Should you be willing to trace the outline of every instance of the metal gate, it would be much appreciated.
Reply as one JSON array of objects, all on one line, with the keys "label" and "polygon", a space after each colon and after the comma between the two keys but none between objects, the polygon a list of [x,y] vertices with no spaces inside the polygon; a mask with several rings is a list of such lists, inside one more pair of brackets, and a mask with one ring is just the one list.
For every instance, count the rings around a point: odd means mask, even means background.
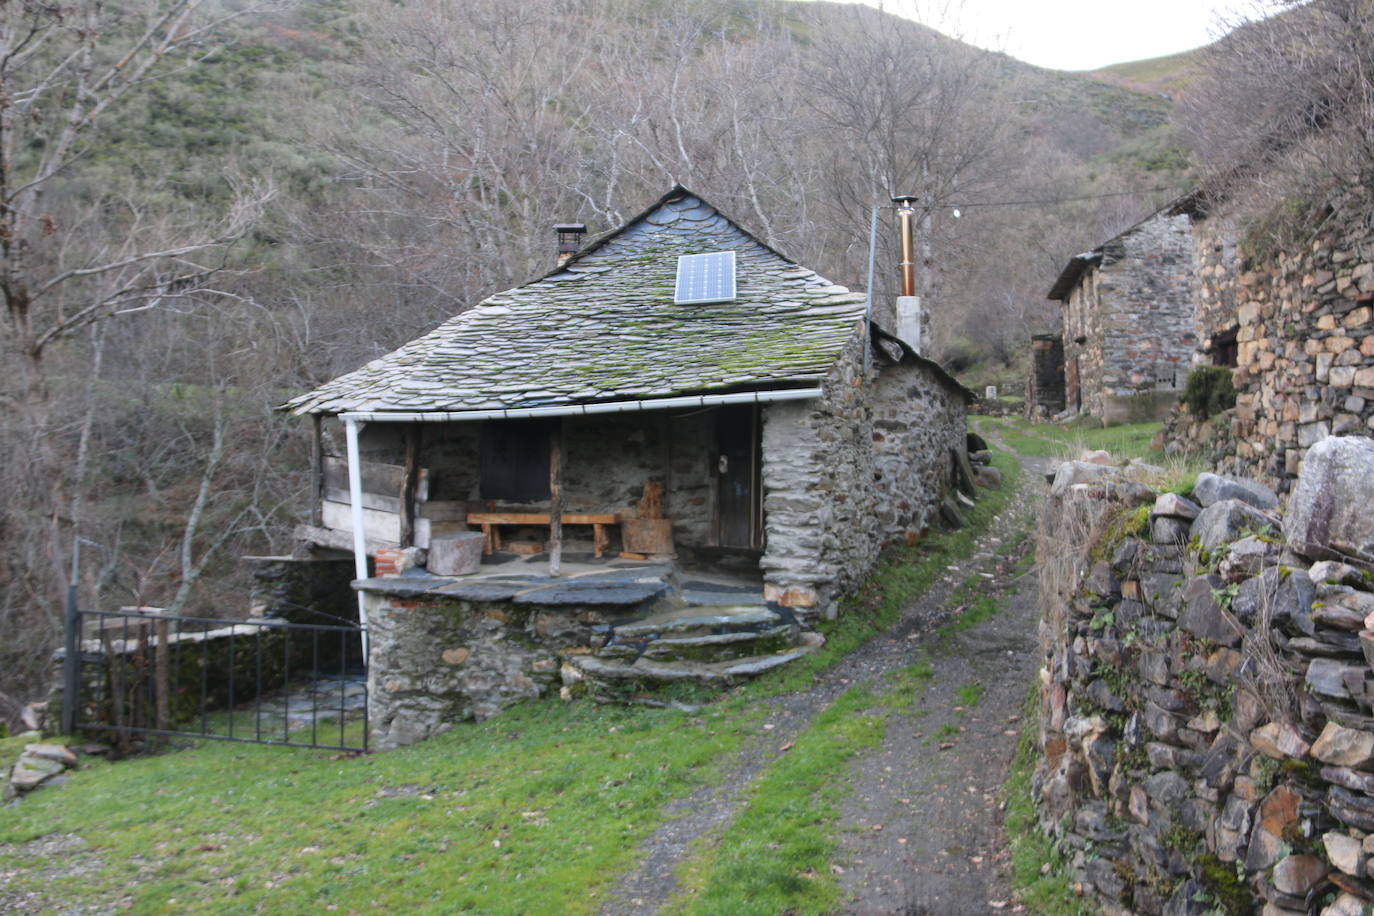
[{"label": "metal gate", "polygon": [[271,619],[228,620],[166,615],[154,609],[90,611],[77,608],[73,589],[68,601],[64,666],[63,731],[104,731],[127,747],[133,736],[188,737],[346,751],[367,751],[366,629],[356,626],[303,624]]}]

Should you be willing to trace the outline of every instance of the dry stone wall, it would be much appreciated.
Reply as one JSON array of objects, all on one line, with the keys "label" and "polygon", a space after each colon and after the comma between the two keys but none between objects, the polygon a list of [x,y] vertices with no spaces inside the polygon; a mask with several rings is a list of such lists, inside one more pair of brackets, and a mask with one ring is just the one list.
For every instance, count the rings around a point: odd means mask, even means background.
[{"label": "dry stone wall", "polygon": [[1374,896],[1374,654],[1372,564],[1374,560],[1374,441],[1330,436],[1310,448],[1284,516],[1272,491],[1257,482],[1203,474],[1189,497],[1153,491],[1141,471],[1067,462],[1056,471],[1041,523],[1039,550],[1042,570],[1042,760],[1033,785],[1044,825],[1070,854],[1075,880],[1111,914],[1314,913],[1329,916],[1366,913]]},{"label": "dry stone wall", "polygon": [[1335,205],[1314,233],[1304,232],[1302,241],[1247,255],[1233,214],[1222,213],[1200,221],[1194,229],[1200,286],[1198,320],[1201,345],[1197,361],[1212,362],[1217,342],[1234,335],[1237,347],[1236,406],[1223,429],[1185,416],[1174,422],[1170,437],[1190,447],[1211,449],[1226,472],[1258,477],[1281,493],[1288,490],[1298,475],[1302,451],[1326,435],[1368,434],[1374,427],[1374,220],[1364,207]]}]

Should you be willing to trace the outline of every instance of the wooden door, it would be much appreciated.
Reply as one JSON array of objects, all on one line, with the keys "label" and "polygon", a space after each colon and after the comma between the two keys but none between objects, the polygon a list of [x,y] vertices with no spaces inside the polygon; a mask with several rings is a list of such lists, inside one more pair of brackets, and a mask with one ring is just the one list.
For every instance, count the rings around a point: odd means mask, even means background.
[{"label": "wooden door", "polygon": [[760,452],[760,429],[758,408],[754,405],[732,405],[719,408],[717,415],[717,524],[718,544],[723,547],[754,548],[761,545]]},{"label": "wooden door", "polygon": [[1079,360],[1077,355],[1066,364],[1066,404],[1072,407],[1075,412],[1080,411],[1082,406],[1079,372]]}]

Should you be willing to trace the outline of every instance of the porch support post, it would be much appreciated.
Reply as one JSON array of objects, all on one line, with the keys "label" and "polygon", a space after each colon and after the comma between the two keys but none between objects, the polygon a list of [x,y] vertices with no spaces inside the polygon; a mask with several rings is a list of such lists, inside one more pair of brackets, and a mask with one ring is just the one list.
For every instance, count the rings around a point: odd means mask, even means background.
[{"label": "porch support post", "polygon": [[554,577],[561,575],[562,523],[563,505],[562,482],[563,420],[559,418],[552,423],[550,438],[550,458],[549,463],[550,485],[550,520],[549,575]]},{"label": "porch support post", "polygon": [[[358,424],[357,419],[345,418],[345,424],[355,564],[355,576],[359,581],[368,578],[366,543],[362,499],[361,464],[359,451]],[[360,625],[363,629],[362,640],[364,660],[366,664],[368,650],[367,623],[364,592],[358,591],[357,595]]]},{"label": "porch support post", "polygon": [[407,424],[404,434],[405,451],[403,484],[400,495],[401,508],[400,535],[400,547],[408,547],[415,546],[415,536],[416,520],[415,504],[418,481],[418,460],[420,440],[420,426],[416,423]]},{"label": "porch support post", "polygon": [[311,414],[312,431],[310,460],[311,464],[311,524],[319,528],[323,525],[322,511],[323,491],[323,461],[322,418],[320,414]]}]

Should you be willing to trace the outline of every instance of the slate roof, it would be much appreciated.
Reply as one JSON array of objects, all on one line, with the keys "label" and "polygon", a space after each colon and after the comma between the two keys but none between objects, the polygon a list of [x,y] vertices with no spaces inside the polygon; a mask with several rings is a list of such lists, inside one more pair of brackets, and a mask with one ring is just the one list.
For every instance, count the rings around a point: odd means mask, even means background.
[{"label": "slate roof", "polygon": [[[824,377],[863,322],[865,295],[835,284],[763,244],[696,195],[678,186],[623,227],[597,237],[562,267],[526,285],[498,293],[397,350],[282,405],[295,413],[334,414],[349,411],[452,411],[546,407],[658,398],[685,394],[813,385]],[[738,295],[734,302],[679,306],[672,302],[678,255],[723,250],[736,251]]]}]

